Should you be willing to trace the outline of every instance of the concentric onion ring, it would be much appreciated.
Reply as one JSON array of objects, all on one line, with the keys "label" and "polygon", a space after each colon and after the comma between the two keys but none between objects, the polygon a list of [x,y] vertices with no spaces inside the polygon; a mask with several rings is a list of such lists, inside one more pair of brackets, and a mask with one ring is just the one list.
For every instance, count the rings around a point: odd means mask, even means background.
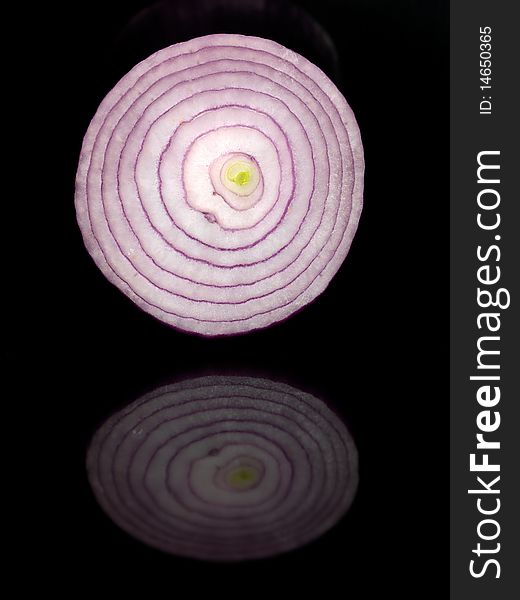
[{"label": "concentric onion ring", "polygon": [[88,451],[87,468],[90,482],[99,503],[113,521],[134,537],[151,546],[171,554],[212,561],[234,561],[267,557],[296,548],[316,538],[336,523],[349,508],[357,489],[357,450],[344,424],[318,399],[286,385],[262,379],[235,377],[205,377],[161,388],[143,397],[109,419],[96,433]]},{"label": "concentric onion ring", "polygon": [[104,99],[91,123],[83,143],[76,181],[76,212],[86,247],[105,276],[145,311],[171,326],[204,335],[224,335],[249,331],[280,321],[307,304],[323,291],[347,255],[361,213],[364,163],[360,135],[353,113],[342,95],[322,71],[303,57],[271,41],[253,37],[223,34],[194,39],[159,51],[132,69]]}]

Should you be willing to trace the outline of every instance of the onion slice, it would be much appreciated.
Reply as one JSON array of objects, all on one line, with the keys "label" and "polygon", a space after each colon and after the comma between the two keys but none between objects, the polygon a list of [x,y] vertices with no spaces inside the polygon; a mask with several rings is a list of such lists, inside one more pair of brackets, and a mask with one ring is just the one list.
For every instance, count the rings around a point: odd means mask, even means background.
[{"label": "onion slice", "polygon": [[357,489],[358,473],[356,447],[344,424],[321,400],[286,385],[267,380],[239,377],[204,377],[162,387],[138,400],[106,421],[94,435],[87,456],[87,472],[97,501],[112,520],[130,535],[155,548],[171,554],[209,561],[237,561],[271,556],[294,549],[313,540],[337,523],[350,507]]},{"label": "onion slice", "polygon": [[348,253],[361,214],[364,164],[360,133],[353,114],[344,97],[321,70],[301,56],[272,41],[240,35],[220,34],[198,38],[162,49],[134,67],[103,100],[84,137],[77,175],[75,201],[78,221],[88,251],[107,278],[145,311],[175,328],[208,336],[242,333],[270,325],[286,318],[317,297],[326,287]]}]

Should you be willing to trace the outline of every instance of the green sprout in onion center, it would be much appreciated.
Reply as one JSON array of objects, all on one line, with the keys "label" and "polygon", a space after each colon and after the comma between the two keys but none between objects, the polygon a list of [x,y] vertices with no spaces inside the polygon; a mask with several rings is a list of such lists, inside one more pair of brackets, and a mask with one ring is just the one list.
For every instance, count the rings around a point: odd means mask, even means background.
[{"label": "green sprout in onion center", "polygon": [[254,468],[249,466],[242,466],[233,470],[228,474],[227,479],[228,484],[237,489],[242,489],[254,485],[258,481],[259,475],[258,471]]},{"label": "green sprout in onion center", "polygon": [[236,162],[227,169],[226,177],[230,181],[240,186],[247,184],[251,178],[251,166],[243,162]]},{"label": "green sprout in onion center", "polygon": [[[224,161],[220,170],[220,184],[230,191],[234,196],[241,197],[251,196],[257,189],[261,180],[261,175],[259,166],[253,158],[241,153],[237,153],[225,156]],[[261,195],[262,187],[258,190]]]}]

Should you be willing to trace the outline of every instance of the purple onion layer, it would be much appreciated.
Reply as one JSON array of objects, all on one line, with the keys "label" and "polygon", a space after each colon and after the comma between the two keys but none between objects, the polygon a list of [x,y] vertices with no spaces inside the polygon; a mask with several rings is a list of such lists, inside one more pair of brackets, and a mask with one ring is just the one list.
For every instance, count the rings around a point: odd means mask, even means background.
[{"label": "purple onion layer", "polygon": [[221,34],[198,38],[163,49],[134,67],[103,100],[84,137],[76,181],[76,213],[87,249],[105,276],[145,311],[173,327],[207,336],[237,334],[267,326],[286,318],[316,298],[327,286],[348,253],[361,214],[364,164],[362,144],[356,120],[344,97],[321,70],[299,55],[270,40],[239,35]]}]

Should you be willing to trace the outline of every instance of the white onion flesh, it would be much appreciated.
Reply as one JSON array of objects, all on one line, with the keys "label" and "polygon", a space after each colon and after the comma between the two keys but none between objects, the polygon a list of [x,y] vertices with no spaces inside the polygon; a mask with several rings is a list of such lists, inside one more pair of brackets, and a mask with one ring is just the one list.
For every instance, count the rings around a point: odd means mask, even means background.
[{"label": "white onion flesh", "polygon": [[[173,327],[204,335],[226,335],[250,331],[278,322],[306,305],[324,290],[348,253],[361,214],[364,166],[362,144],[356,120],[344,97],[322,71],[303,57],[271,41],[255,37],[221,34],[194,39],[159,51],[133,68],[103,100],[84,138],[76,180],[76,213],[87,249],[107,278],[145,311]],[[223,179],[222,165],[229,159],[251,160],[253,171],[241,196],[238,186]]]},{"label": "white onion flesh", "polygon": [[358,476],[356,447],[344,424],[321,400],[286,385],[263,379],[236,377],[205,377],[163,387],[141,398],[106,421],[95,434],[88,451],[87,466],[90,483],[100,505],[115,523],[140,541],[170,554],[212,561],[236,561],[267,557],[291,550],[313,540],[337,523],[351,505],[357,488]]}]

